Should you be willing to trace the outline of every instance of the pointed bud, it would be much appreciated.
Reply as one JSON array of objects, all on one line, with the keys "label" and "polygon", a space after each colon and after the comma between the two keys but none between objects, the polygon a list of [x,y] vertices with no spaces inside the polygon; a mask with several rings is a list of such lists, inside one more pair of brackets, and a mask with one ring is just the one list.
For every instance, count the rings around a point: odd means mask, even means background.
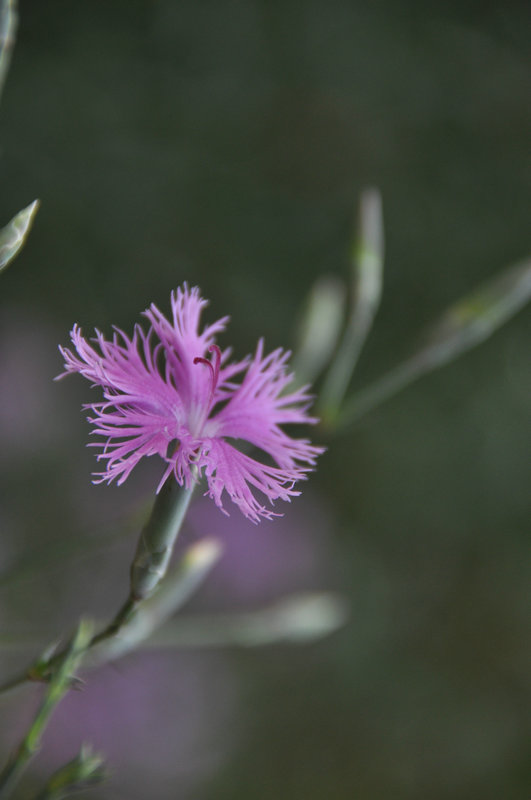
[{"label": "pointed bud", "polygon": [[108,775],[104,765],[105,759],[101,754],[93,752],[90,744],[84,743],[76,757],[62,767],[51,777],[41,795],[45,800],[54,800],[65,797],[71,793],[83,790],[94,786],[103,782]]},{"label": "pointed bud", "polygon": [[313,382],[328,364],[336,347],[344,320],[346,293],[343,283],[336,278],[325,276],[317,281],[310,292],[299,328],[297,339],[298,343],[294,352],[293,366],[297,386]]},{"label": "pointed bud", "polygon": [[22,247],[25,242],[39,205],[39,200],[35,200],[28,206],[19,212],[4,228],[0,230],[0,271],[6,268]]}]

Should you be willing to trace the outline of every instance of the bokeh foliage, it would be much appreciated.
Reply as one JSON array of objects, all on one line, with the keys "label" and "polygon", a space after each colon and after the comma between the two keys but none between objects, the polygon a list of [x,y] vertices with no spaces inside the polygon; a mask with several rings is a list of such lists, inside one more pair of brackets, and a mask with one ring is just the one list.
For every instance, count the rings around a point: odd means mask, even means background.
[{"label": "bokeh foliage", "polygon": [[[61,363],[50,350],[75,322],[108,331],[113,322],[128,328],[151,299],[165,307],[170,289],[186,279],[212,298],[212,317],[230,311],[232,339],[240,356],[263,334],[269,345],[290,344],[301,303],[314,280],[323,273],[346,273],[354,211],[361,188],[370,183],[383,191],[386,228],[386,273],[380,316],[360,363],[360,379],[371,379],[408,353],[413,337],[449,304],[528,252],[530,178],[529,7],[525,3],[313,0],[188,2],[176,0],[21,1],[19,37],[0,111],[0,220],[8,220],[37,195],[43,203],[25,251],[2,278],[0,321],[3,385],[1,494],[4,562],[66,540],[95,542],[82,532],[98,524],[108,528],[136,497],[98,487],[83,495],[93,461],[82,449],[86,431],[77,411],[82,388],[48,386]],[[525,710],[529,700],[525,671],[529,570],[529,315],[522,314],[485,345],[444,370],[427,377],[333,442],[309,488],[332,512],[323,571],[309,588],[337,587],[351,600],[351,622],[340,635],[305,649],[276,648],[230,656],[242,700],[235,750],[193,796],[222,800],[288,798],[523,798],[531,786]],[[46,626],[59,632],[81,612],[103,610],[90,570],[98,569],[98,586],[111,583],[125,557],[110,559],[105,552],[94,560],[73,562],[68,578],[48,571],[3,591],[1,598],[7,628]],[[168,791],[152,774],[153,798]],[[74,586],[82,587],[70,608],[63,607]],[[150,491],[145,475],[136,490]]]}]

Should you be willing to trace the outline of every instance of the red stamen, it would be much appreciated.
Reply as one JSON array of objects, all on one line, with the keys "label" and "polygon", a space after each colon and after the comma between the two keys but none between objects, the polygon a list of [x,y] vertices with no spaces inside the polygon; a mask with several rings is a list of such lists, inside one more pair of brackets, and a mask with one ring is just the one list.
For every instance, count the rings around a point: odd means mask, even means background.
[{"label": "red stamen", "polygon": [[211,378],[212,382],[211,389],[211,400],[212,400],[219,378],[221,358],[221,353],[220,348],[214,344],[209,347],[209,351],[214,355],[211,361],[203,357],[195,357],[193,361],[194,364],[205,364],[211,371]]}]

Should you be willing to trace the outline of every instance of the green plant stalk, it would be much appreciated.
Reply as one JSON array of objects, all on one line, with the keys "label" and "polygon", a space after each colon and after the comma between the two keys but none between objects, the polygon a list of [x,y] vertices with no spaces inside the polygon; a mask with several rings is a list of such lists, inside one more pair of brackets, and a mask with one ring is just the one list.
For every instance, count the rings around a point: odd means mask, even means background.
[{"label": "green plant stalk", "polygon": [[303,386],[314,381],[328,365],[337,345],[343,325],[346,294],[343,282],[331,276],[324,276],[315,283],[308,296],[304,313],[298,327],[297,340],[291,365],[294,375],[294,388]]},{"label": "green plant stalk", "polygon": [[0,230],[0,271],[3,271],[15,257],[24,245],[26,241],[40,203],[41,202],[37,199],[14,216],[8,224]]},{"label": "green plant stalk", "polygon": [[150,596],[166,573],[175,542],[189,507],[194,488],[179,487],[171,475],[158,494],[150,517],[140,536],[130,574],[130,595],[137,602]]},{"label": "green plant stalk", "polygon": [[[150,636],[172,616],[194,593],[220,557],[222,549],[218,541],[212,538],[206,538],[190,546],[177,566],[166,576],[164,581],[152,595],[140,603],[133,614],[112,634],[103,635],[99,634],[90,640],[84,662],[85,667],[97,666],[120,657],[133,649]],[[51,658],[43,657],[28,670],[3,684],[0,688],[0,692],[6,692],[33,680],[39,681],[48,680],[53,673],[61,653]],[[34,641],[28,641],[28,646],[34,645]],[[109,631],[110,625],[104,630]]]},{"label": "green plant stalk", "polygon": [[301,644],[310,643],[331,634],[344,625],[348,617],[348,609],[343,599],[332,593],[304,593],[286,597],[268,606],[249,612],[220,613],[207,617],[197,614],[184,618],[177,618],[168,625],[158,630],[150,640],[146,641],[146,646],[161,647],[253,647],[285,642]]},{"label": "green plant stalk", "polygon": [[91,787],[104,781],[106,777],[106,773],[103,756],[98,753],[93,753],[89,745],[83,744],[77,756],[54,773],[45,786],[34,800],[60,800],[72,794]]},{"label": "green plant stalk", "polygon": [[[332,593],[314,593],[289,596],[269,606],[249,612],[220,613],[210,616],[199,614],[178,617],[165,624],[193,593],[213,565],[220,552],[214,540],[208,539],[192,548],[206,547],[211,553],[204,552],[202,565],[197,564],[194,575],[183,574],[181,565],[168,575],[159,590],[141,606],[129,624],[122,629],[120,636],[102,643],[88,652],[84,662],[84,668],[98,666],[121,657],[134,648],[167,647],[191,648],[204,647],[255,646],[284,641],[309,641],[328,635],[343,625],[348,615],[348,609],[341,597]],[[35,644],[33,636],[22,643],[28,648]]]},{"label": "green plant stalk", "polygon": [[138,646],[142,642],[148,638],[157,630],[192,596],[220,557],[222,549],[218,541],[211,538],[206,538],[188,548],[180,562],[171,572],[167,574],[163,583],[149,598],[145,599],[117,635],[101,641],[93,647],[90,655],[89,666],[98,665],[121,657]]},{"label": "green plant stalk", "polygon": [[334,432],[341,433],[347,427],[355,423],[362,417],[399,392],[434,367],[429,366],[424,362],[413,358],[402,363],[367,387],[355,393],[345,405],[335,424]]},{"label": "green plant stalk", "polygon": [[[138,623],[134,622],[139,609],[154,593],[165,574],[171,557],[173,548],[185,517],[194,491],[194,486],[189,489],[179,487],[174,480],[168,479],[157,496],[150,516],[140,535],[130,572],[130,592],[127,600],[110,623],[90,639],[86,647],[87,651],[122,634],[122,644],[116,644],[117,649],[124,648],[123,641],[128,639],[123,632],[130,624],[136,632],[131,640],[138,641],[146,617],[141,617]],[[25,672],[5,682],[0,688],[0,693],[16,688],[29,680],[38,681],[48,681],[52,679],[66,654],[61,652],[48,659],[40,659]],[[195,586],[199,579],[193,579],[190,573],[185,579],[184,572],[180,577],[179,588],[173,588],[175,593],[182,592],[185,596]],[[152,630],[156,622],[152,622],[148,627]],[[174,608],[178,599],[177,594],[174,599]],[[179,582],[175,579],[170,586]],[[184,585],[191,587],[184,590]]]},{"label": "green plant stalk", "polygon": [[2,0],[0,7],[0,99],[2,94],[8,71],[18,23],[17,6],[16,0]]},{"label": "green plant stalk", "polygon": [[430,331],[427,344],[409,358],[366,388],[354,394],[344,406],[337,420],[337,430],[342,431],[365,414],[425,374],[446,364],[483,342],[522,308],[531,299],[531,260],[525,260],[507,269],[450,307]]},{"label": "green plant stalk", "polygon": [[6,693],[16,688],[25,683],[28,679],[27,672],[22,673],[9,679],[0,685],[0,694]]},{"label": "green plant stalk", "polygon": [[78,667],[91,640],[92,624],[85,620],[82,620],[49,683],[42,702],[26,735],[0,775],[0,800],[4,800],[9,797],[13,788],[27,765],[39,749],[41,738],[53,712],[61,700],[71,687],[73,674]]},{"label": "green plant stalk", "polygon": [[93,639],[91,646],[114,636],[130,621],[141,603],[152,595],[166,573],[171,557],[174,545],[189,507],[195,486],[188,489],[180,486],[170,477],[164,484],[156,498],[150,517],[141,532],[130,571],[130,593],[126,601],[110,624]]},{"label": "green plant stalk", "polygon": [[326,423],[334,424],[365,342],[371,328],[380,303],[383,279],[384,245],[383,219],[381,198],[377,189],[363,191],[360,201],[359,223],[356,243],[353,248],[352,257],[353,303],[341,343],[327,375],[320,395],[318,411]]}]

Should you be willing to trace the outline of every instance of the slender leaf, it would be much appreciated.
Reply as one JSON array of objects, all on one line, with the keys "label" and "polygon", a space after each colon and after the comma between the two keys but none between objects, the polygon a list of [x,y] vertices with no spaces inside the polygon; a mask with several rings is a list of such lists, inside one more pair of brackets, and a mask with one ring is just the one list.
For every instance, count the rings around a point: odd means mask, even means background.
[{"label": "slender leaf", "polygon": [[281,643],[301,644],[311,642],[331,634],[345,624],[349,612],[342,597],[329,593],[307,593],[285,598],[267,607],[249,612],[216,614],[208,617],[200,615],[178,617],[166,626],[160,629],[149,639],[145,641],[145,646],[170,647],[214,647],[235,646],[250,647]]},{"label": "slender leaf", "polygon": [[89,745],[85,743],[76,757],[55,772],[44,788],[38,795],[36,800],[62,800],[72,794],[92,787],[103,782],[107,776],[104,764],[104,757],[98,753],[94,753]]},{"label": "slender leaf", "polygon": [[4,270],[14,258],[25,243],[28,234],[39,206],[39,200],[34,200],[32,203],[18,213],[4,228],[0,230],[0,271]]},{"label": "slender leaf", "polygon": [[342,429],[423,375],[453,360],[485,340],[520,310],[531,298],[531,260],[527,259],[514,265],[450,307],[427,333],[424,344],[409,358],[370,386],[354,395],[345,406],[338,421],[338,428]]},{"label": "slender leaf", "polygon": [[2,0],[0,7],[0,99],[2,94],[8,71],[15,39],[18,20],[16,0]]},{"label": "slender leaf", "polygon": [[101,638],[95,637],[90,663],[97,664],[118,658],[133,649],[150,636],[174,614],[195,592],[221,556],[222,550],[220,543],[212,538],[206,538],[188,547],[179,564],[168,574],[160,587],[135,608],[119,631],[119,635]]},{"label": "slender leaf", "polygon": [[[92,623],[82,619],[69,645],[63,653],[57,668],[48,685],[41,703],[32,721],[26,734],[0,774],[0,798],[4,799],[10,796],[22,773],[39,748],[41,739],[53,712],[64,696],[73,685],[72,680],[75,671],[81,662],[92,636]],[[40,664],[49,655],[47,653],[34,664],[38,674]]]},{"label": "slender leaf", "polygon": [[364,344],[372,326],[380,301],[383,281],[384,241],[382,203],[380,193],[375,189],[368,189],[361,195],[357,236],[352,253],[352,267],[353,299],[349,317],[343,339],[325,381],[320,399],[320,412],[327,421],[333,422],[337,415],[345,395]]},{"label": "slender leaf", "polygon": [[345,310],[345,288],[342,282],[333,277],[325,276],[317,281],[313,287],[308,298],[305,311],[298,332],[297,343],[292,364],[298,386],[314,382],[330,361],[337,344],[343,323]]},{"label": "slender leaf", "polygon": [[[193,579],[186,579],[181,583],[177,571],[174,583],[170,574],[165,579],[174,585],[167,595],[157,599],[161,590],[145,601],[127,627],[122,629],[120,638],[106,642],[85,660],[85,667],[120,657],[133,648],[183,648],[239,646],[243,647],[260,646],[277,643],[305,644],[329,635],[344,625],[348,616],[347,604],[341,597],[332,593],[307,593],[284,598],[267,607],[251,611],[220,613],[210,615],[196,614],[169,618],[185,601],[215,563],[219,550],[209,551],[211,540],[206,540],[207,545],[196,563]],[[35,646],[35,640],[43,635],[37,633],[35,637],[8,641],[4,635],[0,640],[0,650],[23,649]],[[172,593],[178,604],[167,602]]]}]

